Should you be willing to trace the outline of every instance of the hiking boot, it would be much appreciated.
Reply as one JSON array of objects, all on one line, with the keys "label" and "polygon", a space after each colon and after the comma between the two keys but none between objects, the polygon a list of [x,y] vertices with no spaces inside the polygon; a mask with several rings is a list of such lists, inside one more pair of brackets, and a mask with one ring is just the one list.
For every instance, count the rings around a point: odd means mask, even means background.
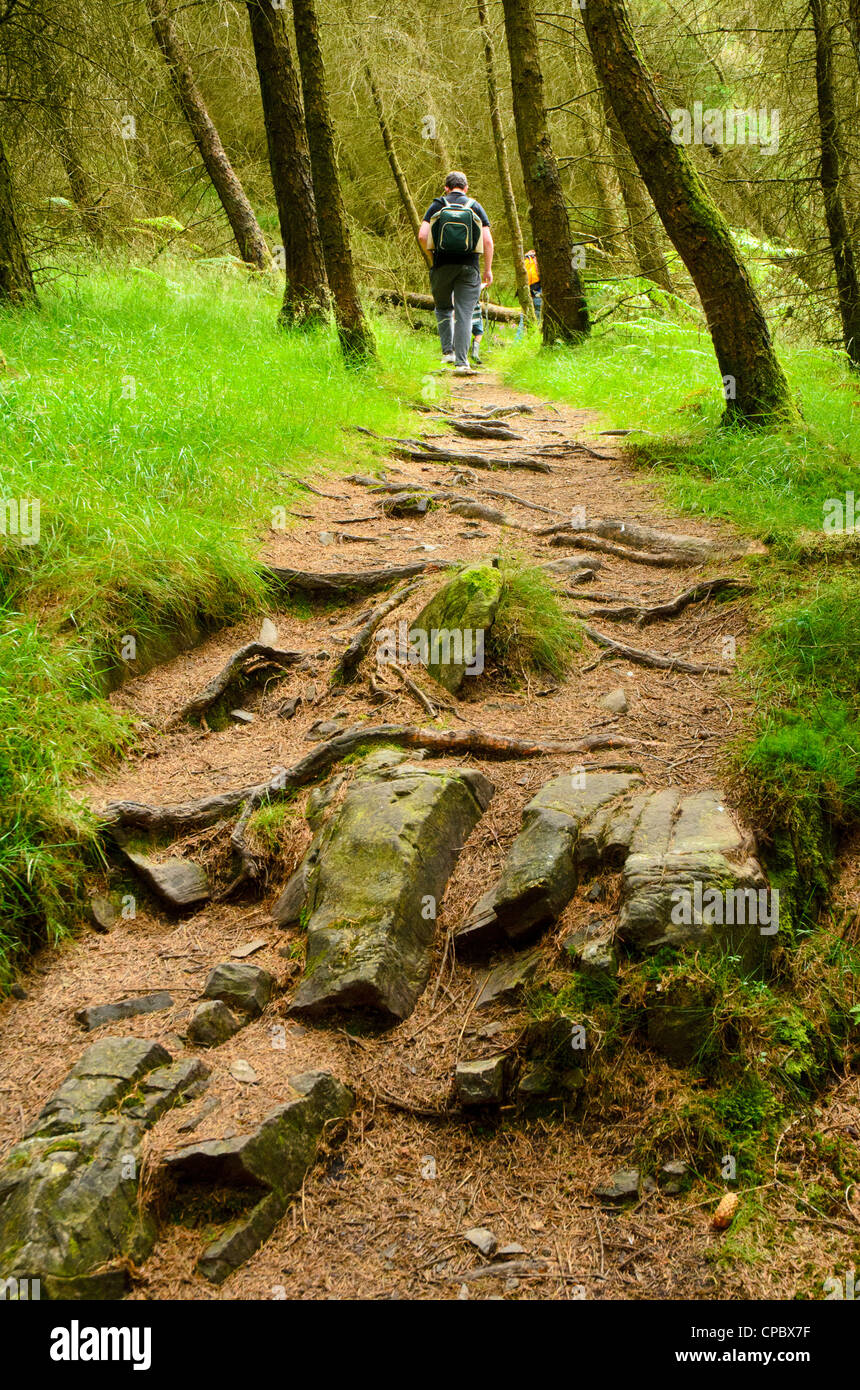
[{"label": "hiking boot", "polygon": [[456,359],[454,352],[453,351],[443,355],[441,360],[442,366],[455,365]]},{"label": "hiking boot", "polygon": [[477,374],[472,366],[465,364],[467,365],[456,366],[453,373],[454,376],[469,376]]}]

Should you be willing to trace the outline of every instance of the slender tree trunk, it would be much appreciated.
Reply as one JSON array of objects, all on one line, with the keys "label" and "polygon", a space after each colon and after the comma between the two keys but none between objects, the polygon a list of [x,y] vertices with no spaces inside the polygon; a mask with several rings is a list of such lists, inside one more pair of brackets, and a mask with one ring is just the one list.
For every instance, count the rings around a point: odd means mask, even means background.
[{"label": "slender tree trunk", "polygon": [[[599,132],[601,122],[596,120],[591,97],[583,94],[574,108],[581,125],[584,143],[594,183],[597,202],[604,228],[603,236],[620,250],[624,249],[628,234],[618,213],[619,191],[603,157]],[[563,49],[566,64],[577,93],[582,93],[596,83],[592,73],[584,80],[576,43],[572,39]],[[571,0],[571,18],[575,21],[579,8],[575,0]]]},{"label": "slender tree trunk", "polygon": [[0,304],[20,304],[36,302],[36,290],[16,216],[11,174],[0,131]]},{"label": "slender tree trunk", "polygon": [[483,41],[490,113],[500,186],[511,243],[517,296],[527,324],[535,321],[534,309],[528,285],[522,233],[513,187],[505,133],[499,99],[494,45],[489,25],[486,0],[477,0],[478,15]]},{"label": "slender tree trunk", "polygon": [[533,0],[502,0],[511,71],[514,112],[520,158],[529,201],[534,244],[540,270],[543,295],[542,328],[544,343],[579,341],[591,331],[582,282],[574,263],[574,250],[561,181],[548,130]]},{"label": "slender tree trunk", "polygon": [[330,302],[314,194],[312,170],[298,78],[294,66],[285,12],[274,8],[270,0],[246,0],[260,86],[271,173],[279,217],[286,272],[285,295],[280,317],[282,323],[312,323],[326,320]]},{"label": "slender tree trunk", "polygon": [[44,103],[48,122],[53,132],[60,158],[64,168],[74,203],[78,209],[84,228],[89,238],[98,249],[104,243],[104,226],[91,190],[89,178],[79,152],[79,148],[74,136],[70,114],[70,84],[64,70],[58,65],[56,54],[39,46],[34,51],[34,66],[38,67],[44,87]]},{"label": "slender tree trunk", "polygon": [[671,122],[639,52],[623,0],[588,0],[583,16],[595,69],[605,88],[622,131],[667,232],[688,269],[697,288],[713,340],[726,398],[725,420],[746,424],[767,424],[794,414],[787,382],[776,355],[762,307],[721,213],[715,206],[682,146],[673,143]]},{"label": "slender tree trunk", "polygon": [[841,188],[841,173],[844,163],[836,110],[832,68],[833,60],[831,32],[825,0],[809,0],[815,36],[815,59],[817,96],[821,141],[820,178],[830,245],[834,264],[844,344],[852,367],[860,369],[860,291],[853,243],[850,235]]},{"label": "slender tree trunk", "polygon": [[177,33],[165,0],[145,0],[154,37],[167,65],[176,100],[194,139],[208,174],[221,202],[235,237],[242,260],[262,270],[270,266],[270,257],[266,242],[243,188],[232,167],[194,79],[186,53]]},{"label": "slender tree trunk", "polygon": [[607,94],[604,89],[603,98],[611,149],[628,220],[629,234],[640,275],[649,279],[662,290],[672,292],[672,286],[665,257],[659,241],[659,221],[645,187],[640,178]]},{"label": "slender tree trunk", "polygon": [[293,13],[304,100],[305,119],[313,178],[315,201],[327,277],[333,298],[335,315],[342,350],[348,359],[367,360],[375,356],[374,338],[363,313],[356,284],[347,218],[340,185],[324,67],[314,0],[293,0]]},{"label": "slender tree trunk", "polygon": [[417,237],[421,221],[395,148],[381,96],[369,60],[365,57],[364,64],[365,74],[371,94],[384,146],[393,177],[403,206],[417,242]]}]

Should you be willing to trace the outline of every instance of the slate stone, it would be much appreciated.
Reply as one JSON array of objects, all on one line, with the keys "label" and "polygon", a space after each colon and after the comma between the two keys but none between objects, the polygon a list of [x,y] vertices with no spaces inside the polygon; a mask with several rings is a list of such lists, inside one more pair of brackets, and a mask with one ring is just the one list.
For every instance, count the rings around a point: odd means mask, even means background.
[{"label": "slate stone", "polygon": [[541,961],[541,952],[536,950],[523,953],[511,960],[503,961],[490,972],[480,989],[475,1004],[476,1009],[482,1008],[499,999],[509,1000],[521,994],[526,985],[533,980]]},{"label": "slate stone", "polygon": [[188,1026],[188,1039],[198,1046],[215,1047],[228,1040],[243,1026],[221,999],[202,1002],[197,1006]]},{"label": "slate stone", "polygon": [[206,998],[219,1000],[250,1017],[257,1017],[268,1004],[275,981],[273,976],[260,966],[229,960],[218,965],[209,974],[204,985],[203,993]]},{"label": "slate stone", "polygon": [[102,895],[94,894],[89,901],[89,907],[92,927],[96,930],[103,933],[107,933],[112,930],[119,918],[119,913],[114,903],[108,898]]},{"label": "slate stone", "polygon": [[164,990],[127,999],[114,1004],[107,1004],[85,1007],[76,1011],[74,1018],[88,1030],[92,1030],[108,1022],[112,1022],[148,1013],[161,1011],[173,1007],[173,1000],[170,994]]},{"label": "slate stone", "polygon": [[[500,569],[486,564],[476,564],[465,567],[437,592],[415,619],[410,629],[410,641],[414,640],[415,634],[425,634],[430,648],[426,665],[430,675],[452,694],[458,691],[476,654],[476,633],[482,633],[484,643],[494,621],[502,589],[503,580]],[[432,637],[434,633],[460,634],[460,661],[456,660],[457,650],[452,642],[446,651],[443,637],[433,660]],[[466,661],[465,636],[466,631],[471,633],[471,662]]]},{"label": "slate stone", "polygon": [[162,862],[157,862],[145,856],[128,850],[123,850],[125,857],[135,868],[139,875],[158,897],[170,907],[177,910],[195,907],[209,900],[211,893],[207,876],[203,868],[189,860],[175,858]]},{"label": "slate stone", "polygon": [[594,1190],[594,1195],[604,1202],[619,1203],[637,1197],[639,1192],[640,1176],[638,1169],[617,1170],[607,1182],[597,1186]]},{"label": "slate stone", "polygon": [[385,1023],[409,1016],[426,984],[431,967],[436,915],[451,871],[462,846],[493,794],[493,787],[481,773],[402,764],[387,776],[356,779],[335,815],[321,831],[310,868],[306,909],[308,942],[307,967],[289,1007],[294,1014],[322,1015],[337,1010],[360,1010]]},{"label": "slate stone", "polygon": [[579,876],[577,857],[591,858],[590,847],[598,844],[596,831],[590,828],[595,814],[642,782],[637,774],[599,771],[560,776],[545,784],[524,810],[522,827],[509,852],[498,880],[479,901],[456,933],[457,946],[470,950],[486,949],[505,939],[519,943],[556,919],[574,894]]},{"label": "slate stone", "polygon": [[462,1232],[464,1239],[477,1249],[483,1255],[488,1258],[494,1254],[498,1247],[498,1237],[489,1229],[481,1227],[475,1227]]},{"label": "slate stone", "polygon": [[185,1098],[187,1090],[205,1080],[206,1068],[193,1057],[174,1064],[161,1044],[137,1038],[105,1038],[90,1046],[43,1109],[36,1121],[0,1164],[0,1266],[4,1277],[39,1278],[43,1299],[116,1299],[128,1290],[129,1262],[139,1263],[151,1252],[156,1228],[141,1206],[139,1190],[140,1146],[145,1129],[171,1105]]},{"label": "slate stone", "polygon": [[502,1053],[486,1058],[459,1061],[456,1066],[454,1076],[455,1093],[463,1106],[498,1105],[504,1101],[505,1077],[508,1054]]},{"label": "slate stone", "polygon": [[614,978],[618,972],[618,963],[616,955],[610,941],[601,939],[584,944],[577,962],[577,968],[581,974],[591,979],[604,978]]},{"label": "slate stone", "polygon": [[355,1101],[350,1091],[327,1072],[312,1072],[289,1078],[295,1097],[273,1110],[252,1133],[229,1139],[204,1141],[165,1155],[165,1167],[179,1183],[258,1190],[261,1195],[251,1211],[232,1222],[222,1234],[204,1250],[197,1264],[201,1273],[214,1283],[220,1283],[268,1238],[314,1162],[324,1128],[330,1121],[347,1117]]}]

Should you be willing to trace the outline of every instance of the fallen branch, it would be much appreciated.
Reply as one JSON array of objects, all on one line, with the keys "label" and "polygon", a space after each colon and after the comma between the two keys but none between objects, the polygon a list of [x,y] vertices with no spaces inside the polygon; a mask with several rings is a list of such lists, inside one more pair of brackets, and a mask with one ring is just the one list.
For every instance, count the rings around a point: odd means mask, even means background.
[{"label": "fallen branch", "polygon": [[205,687],[200,693],[187,702],[168,720],[168,728],[181,721],[204,713],[223,696],[233,681],[253,662],[260,660],[286,667],[312,654],[307,652],[283,650],[255,641],[237,650],[222,669]]},{"label": "fallen branch", "polygon": [[523,498],[512,492],[502,489],[480,488],[479,490],[485,495],[500,499],[510,500],[525,508],[557,516],[558,512],[551,508]]},{"label": "fallen branch", "polygon": [[290,768],[279,771],[272,780],[189,802],[158,807],[144,803],[116,802],[104,807],[99,817],[105,830],[125,829],[191,831],[210,825],[249,802],[251,810],[267,801],[273,801],[315,781],[336,763],[364,745],[379,743],[394,743],[407,748],[423,748],[435,755],[472,755],[489,759],[512,760],[546,755],[583,753],[603,749],[628,749],[636,746],[635,740],[609,734],[590,734],[578,740],[563,742],[522,739],[470,729],[462,731],[440,730],[407,725],[389,724],[367,726],[358,724],[319,744]]},{"label": "fallen branch", "polygon": [[[409,307],[431,312],[436,309],[432,295],[401,291],[382,290],[375,293],[377,298],[381,303],[404,304]],[[482,305],[482,311],[490,321],[506,323],[518,323],[522,311],[491,303]]]},{"label": "fallen branch", "polygon": [[272,585],[288,592],[302,592],[311,596],[344,595],[348,596],[376,591],[395,581],[411,578],[444,567],[437,561],[424,561],[407,564],[366,570],[323,573],[301,571],[275,566],[267,566],[264,573]]},{"label": "fallen branch", "polygon": [[594,608],[590,615],[614,621],[635,621],[640,627],[655,621],[676,616],[691,604],[709,599],[716,594],[730,590],[738,594],[751,592],[752,586],[744,581],[728,577],[720,577],[694,586],[666,602],[650,606],[634,605]]},{"label": "fallen branch", "polygon": [[651,650],[641,649],[619,642],[605,634],[599,632],[588,625],[583,623],[582,630],[595,644],[632,662],[654,669],[676,670],[693,674],[727,674],[728,668],[719,664],[691,662],[680,658],[667,657]]},{"label": "fallen branch", "polygon": [[345,650],[331,677],[330,685],[348,684],[354,679],[357,668],[367,651],[374,633],[385,617],[402,603],[413,592],[420,586],[417,582],[408,585],[398,590],[381,604],[372,610],[364,624]]},{"label": "fallen branch", "polygon": [[437,718],[438,710],[431,700],[409,676],[405,670],[396,663],[392,661],[391,666],[408,691],[431,718]]}]

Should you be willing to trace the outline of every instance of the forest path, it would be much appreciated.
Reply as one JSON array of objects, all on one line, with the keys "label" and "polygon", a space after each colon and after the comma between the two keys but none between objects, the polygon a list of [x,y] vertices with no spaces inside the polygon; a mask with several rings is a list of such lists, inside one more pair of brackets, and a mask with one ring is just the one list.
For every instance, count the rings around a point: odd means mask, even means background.
[{"label": "forest path", "polygon": [[[310,841],[301,795],[278,845],[277,868],[259,900],[213,900],[178,921],[147,900],[106,934],[88,933],[36,960],[24,1000],[0,1004],[0,1146],[5,1152],[91,1041],[107,1033],[160,1039],[175,1056],[193,1052],[182,1036],[208,970],[254,941],[261,943],[248,959],[273,973],[279,988],[264,1013],[221,1046],[199,1053],[213,1070],[194,1141],[242,1133],[290,1096],[288,1076],[324,1067],[354,1089],[360,1101],[349,1136],[333,1161],[310,1171],[298,1201],[267,1242],[218,1289],[194,1271],[202,1233],[190,1225],[164,1224],[154,1252],[136,1274],[133,1298],[457,1297],[569,1298],[709,1298],[717,1293],[707,1204],[647,1191],[633,1206],[610,1212],[593,1195],[594,1186],[625,1166],[656,1094],[664,1105],[678,1087],[677,1072],[646,1050],[627,1070],[626,1092],[573,1117],[506,1118],[497,1124],[445,1115],[457,1056],[504,1047],[522,1027],[522,1006],[500,1001],[474,1015],[474,1001],[487,969],[455,961],[446,937],[498,871],[528,800],[547,779],[570,770],[570,755],[500,762],[471,758],[498,789],[455,866],[438,923],[436,957],[428,988],[404,1023],[376,1034],[290,1019],[287,1001],[300,969],[303,933],[274,926],[270,907]],[[119,800],[171,804],[265,780],[309,752],[309,727],[317,721],[429,723],[407,688],[390,676],[381,715],[370,701],[366,679],[330,692],[327,675],[373,600],[367,597],[271,612],[279,647],[330,653],[242,698],[254,722],[231,721],[219,730],[168,721],[260,627],[250,620],[122,686],[112,700],[150,725],[133,757],[84,791],[95,808]],[[726,675],[649,669],[614,656],[595,664],[599,649],[586,642],[567,678],[508,689],[491,669],[465,692],[451,727],[554,740],[613,733],[634,741],[630,754],[652,785],[711,786],[744,713]],[[735,538],[718,528],[668,514],[649,482],[598,435],[595,416],[511,391],[486,374],[453,382],[452,417],[503,410],[518,440],[468,440],[431,409],[426,414],[428,438],[501,462],[513,451],[550,462],[551,472],[477,469],[455,489],[515,517],[523,529],[504,528],[503,544],[538,562],[590,552],[553,547],[533,529],[570,516],[619,519],[735,546]],[[272,565],[314,571],[477,559],[497,553],[503,528],[453,514],[445,505],[422,516],[387,517],[370,489],[327,471],[290,511],[299,524],[268,535],[264,558]],[[744,601],[694,603],[666,623],[599,622],[619,640],[704,664],[723,663],[732,640],[740,651],[750,627]],[[596,577],[570,589],[572,607],[587,612],[595,602],[650,604],[673,597],[710,574],[744,574],[738,561],[657,568],[595,551]],[[174,1007],[82,1034],[74,1010],[156,989],[169,990]],[[461,1234],[477,1225],[525,1248],[520,1274],[477,1275],[482,1259]],[[223,830],[213,827],[188,836],[170,851],[204,864],[220,887],[232,876]],[[405,486],[451,486],[450,466],[398,457],[387,462],[387,478]],[[147,1137],[150,1172],[164,1152],[182,1142],[188,1107],[169,1112]],[[613,907],[611,885],[602,904],[577,893],[552,937]],[[734,1274],[736,1292],[761,1297],[784,1272],[771,1267]],[[432,571],[392,621],[413,617],[442,578]],[[627,693],[628,712],[612,715],[600,701],[619,686]],[[230,1073],[237,1058],[251,1063],[258,1081],[245,1085]],[[302,697],[292,718],[283,718],[285,698]],[[515,493],[520,501],[484,496],[485,488]]]}]

